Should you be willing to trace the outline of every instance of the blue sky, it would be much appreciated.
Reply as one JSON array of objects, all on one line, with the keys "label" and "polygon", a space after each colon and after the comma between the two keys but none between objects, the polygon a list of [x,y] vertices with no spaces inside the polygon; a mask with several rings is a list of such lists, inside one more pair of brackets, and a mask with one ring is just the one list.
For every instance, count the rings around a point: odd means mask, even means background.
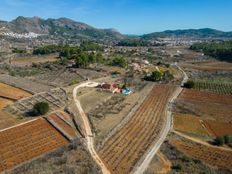
[{"label": "blue sky", "polygon": [[228,31],[232,31],[232,0],[0,0],[0,20],[11,20],[19,16],[28,16],[26,17],[38,16],[44,18],[52,18],[67,17],[82,22],[84,22],[98,28],[114,28],[125,34],[140,34],[171,29],[202,28],[208,27]]}]

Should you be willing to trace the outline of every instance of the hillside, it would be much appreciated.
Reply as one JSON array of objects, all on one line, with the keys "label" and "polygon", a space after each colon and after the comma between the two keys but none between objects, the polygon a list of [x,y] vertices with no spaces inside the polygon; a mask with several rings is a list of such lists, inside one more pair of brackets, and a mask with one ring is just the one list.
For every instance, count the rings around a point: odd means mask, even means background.
[{"label": "hillside", "polygon": [[213,29],[207,28],[203,28],[205,29],[195,29],[177,30],[168,30],[161,32],[156,32],[148,34],[142,36],[143,39],[150,40],[156,39],[160,37],[162,38],[164,37],[168,37],[185,38],[203,38],[207,39],[212,38],[232,38],[232,32],[225,32]]},{"label": "hillside", "polygon": [[77,22],[73,20],[67,18],[51,19],[42,19],[38,17],[31,17],[33,18],[23,17],[21,16],[9,22],[4,21],[0,21],[0,31],[10,33],[10,32],[18,34],[33,33],[41,35],[61,36],[66,38],[87,39],[95,40],[98,39],[106,39],[119,40],[124,38],[124,36],[120,33],[113,29],[98,29],[84,23]]}]

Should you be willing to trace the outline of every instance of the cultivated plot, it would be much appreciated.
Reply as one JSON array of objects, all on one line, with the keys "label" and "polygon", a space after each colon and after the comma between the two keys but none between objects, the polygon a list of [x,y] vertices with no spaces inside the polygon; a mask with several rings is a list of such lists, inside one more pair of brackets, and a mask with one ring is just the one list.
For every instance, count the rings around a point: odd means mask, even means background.
[{"label": "cultivated plot", "polygon": [[101,149],[99,154],[111,172],[116,174],[120,174],[129,173],[133,168],[139,160],[145,153],[153,142],[158,138],[166,119],[165,109],[169,98],[174,89],[171,85],[156,85],[153,89],[140,107],[133,116],[125,125],[109,138]]}]

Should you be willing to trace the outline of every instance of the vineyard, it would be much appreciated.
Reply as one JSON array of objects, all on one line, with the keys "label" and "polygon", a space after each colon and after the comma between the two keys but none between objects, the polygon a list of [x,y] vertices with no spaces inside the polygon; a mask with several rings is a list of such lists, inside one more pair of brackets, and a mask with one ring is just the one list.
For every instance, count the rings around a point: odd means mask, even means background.
[{"label": "vineyard", "polygon": [[32,159],[57,148],[69,143],[69,141],[62,136],[59,132],[44,119],[40,118],[41,119],[34,120],[26,123],[0,132],[0,155],[1,153],[0,160],[0,172],[13,167],[19,164]]},{"label": "vineyard", "polygon": [[175,103],[175,112],[186,113],[199,116],[203,119],[212,119],[223,122],[231,122],[232,120],[231,114],[232,112],[232,99],[231,95],[216,94],[216,93],[201,91],[195,90],[185,89],[178,98]]},{"label": "vineyard", "polygon": [[232,126],[230,123],[226,123],[212,120],[203,119],[199,117],[193,115],[185,114],[175,113],[173,119],[174,117],[174,129],[178,131],[186,132],[187,133],[200,135],[207,136],[212,136],[216,137],[218,136],[231,135],[232,137]]},{"label": "vineyard", "polygon": [[196,143],[195,142],[183,141],[175,139],[171,141],[171,144],[175,146],[179,150],[184,153],[196,159],[198,159],[211,166],[232,170],[232,151],[221,150],[221,149],[211,147]]},{"label": "vineyard", "polygon": [[59,130],[70,140],[72,140],[76,138],[77,136],[73,128],[72,127],[72,123],[67,120],[66,119],[63,113],[57,112],[55,113],[53,113],[48,116],[47,119],[51,124]]},{"label": "vineyard", "polygon": [[219,83],[215,82],[199,81],[194,81],[194,89],[196,89],[202,91],[206,91],[213,92],[221,94],[232,95],[232,84],[230,83]]},{"label": "vineyard", "polygon": [[166,119],[165,115],[165,111],[167,104],[169,98],[174,89],[171,85],[156,85],[152,90],[150,94],[128,122],[120,129],[115,132],[105,143],[99,152],[99,154],[110,171],[115,174],[124,174],[129,173],[140,159],[145,153],[155,140],[160,136],[161,130],[164,125]]},{"label": "vineyard", "polygon": [[208,120],[204,120],[204,124],[207,129],[210,132],[215,136],[219,136],[230,135],[232,136],[232,124],[230,123],[225,123],[216,121]]}]

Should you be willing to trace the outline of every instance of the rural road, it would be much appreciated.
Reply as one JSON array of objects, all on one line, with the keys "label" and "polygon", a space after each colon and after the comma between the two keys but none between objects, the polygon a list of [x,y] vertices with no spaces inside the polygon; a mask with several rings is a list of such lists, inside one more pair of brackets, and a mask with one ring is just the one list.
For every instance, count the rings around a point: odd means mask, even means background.
[{"label": "rural road", "polygon": [[212,148],[217,149],[228,151],[232,151],[232,149],[230,148],[225,147],[221,146],[218,146],[212,145],[199,139],[186,135],[180,132],[172,130],[174,131],[171,131],[177,135],[189,140],[202,145],[207,146]]},{"label": "rural road", "polygon": [[[99,166],[104,174],[110,174],[110,172],[96,152],[94,146],[94,141],[93,136],[89,122],[88,118],[84,112],[80,103],[78,99],[77,98],[77,93],[80,88],[87,87],[95,87],[99,84],[95,82],[85,82],[75,87],[73,91],[73,96],[75,104],[83,121],[85,131],[86,135],[87,147],[88,148],[91,155],[96,162]],[[167,120],[165,125],[159,138],[145,158],[142,163],[133,170],[135,174],[140,174],[144,173],[153,158],[159,149],[166,138],[172,126],[172,122],[171,111],[169,111],[169,107],[179,95],[182,91],[183,89],[179,86],[175,91],[170,99],[168,104],[166,106],[166,112]],[[183,79],[181,85],[188,81],[188,77],[184,70],[175,63],[174,65],[183,73]]]},{"label": "rural road", "polygon": [[[140,174],[144,173],[147,168],[155,155],[159,149],[166,138],[169,132],[172,127],[172,118],[171,114],[172,114],[170,110],[169,111],[169,107],[179,95],[182,92],[183,88],[179,87],[175,90],[175,91],[170,99],[168,104],[166,106],[166,114],[167,120],[164,128],[163,129],[159,138],[157,141],[150,150],[146,157],[144,159],[142,163],[133,170],[134,172],[134,174]],[[183,79],[181,83],[182,87],[184,83],[188,81],[188,77],[187,75],[182,68],[177,65],[177,63],[173,64],[181,71],[183,75]]]},{"label": "rural road", "polygon": [[91,155],[96,162],[99,166],[101,169],[103,174],[110,174],[109,170],[107,168],[96,152],[94,146],[94,140],[90,124],[88,118],[83,110],[81,105],[78,99],[77,98],[77,93],[80,88],[87,87],[95,87],[99,84],[95,82],[85,82],[75,87],[73,91],[73,98],[76,106],[79,112],[80,116],[83,121],[85,132],[87,147]]}]

